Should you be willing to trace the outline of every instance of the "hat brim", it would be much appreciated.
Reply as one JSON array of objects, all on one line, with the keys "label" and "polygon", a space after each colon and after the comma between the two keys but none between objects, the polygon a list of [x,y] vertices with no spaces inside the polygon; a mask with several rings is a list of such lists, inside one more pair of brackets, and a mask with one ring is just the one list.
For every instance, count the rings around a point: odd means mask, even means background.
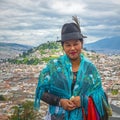
[{"label": "hat brim", "polygon": [[75,34],[77,33],[71,33],[73,34],[69,33],[68,34],[62,35],[62,40],[58,40],[55,42],[64,42],[70,40],[79,40],[85,38],[87,38],[87,36],[85,36],[79,33]]}]

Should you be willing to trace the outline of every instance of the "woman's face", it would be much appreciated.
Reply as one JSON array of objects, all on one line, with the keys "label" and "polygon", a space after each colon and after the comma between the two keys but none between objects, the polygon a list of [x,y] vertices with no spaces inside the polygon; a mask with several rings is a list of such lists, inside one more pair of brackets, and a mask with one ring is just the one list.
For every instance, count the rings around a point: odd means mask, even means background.
[{"label": "woman's face", "polygon": [[76,60],[79,59],[79,55],[80,55],[83,44],[80,40],[67,40],[69,41],[65,41],[63,44],[63,48],[68,57],[72,60]]}]

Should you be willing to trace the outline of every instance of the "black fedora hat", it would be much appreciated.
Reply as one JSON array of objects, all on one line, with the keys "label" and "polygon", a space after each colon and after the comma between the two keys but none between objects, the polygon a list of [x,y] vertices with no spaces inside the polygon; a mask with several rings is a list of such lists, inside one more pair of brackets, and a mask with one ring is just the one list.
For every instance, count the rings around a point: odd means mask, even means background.
[{"label": "black fedora hat", "polygon": [[[84,38],[86,38],[86,36],[83,36],[81,33],[80,25],[79,24],[77,19],[77,21],[77,23],[75,19],[75,21],[76,23],[72,22],[73,23],[67,23],[63,25],[61,32],[61,40],[57,41],[60,42],[64,42],[68,40],[80,40]],[[76,19],[78,18],[74,18]]]}]

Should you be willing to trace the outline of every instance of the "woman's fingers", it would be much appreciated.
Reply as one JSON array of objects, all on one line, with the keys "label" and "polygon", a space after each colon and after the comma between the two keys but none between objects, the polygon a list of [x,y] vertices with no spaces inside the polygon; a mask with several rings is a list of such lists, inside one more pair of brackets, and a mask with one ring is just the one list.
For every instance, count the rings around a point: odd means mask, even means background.
[{"label": "woman's fingers", "polygon": [[65,99],[61,99],[60,102],[61,106],[66,110],[72,110],[76,108],[76,106],[71,100]]},{"label": "woman's fingers", "polygon": [[71,101],[78,107],[82,106],[81,105],[80,100],[80,96],[75,96],[77,97],[71,98]]}]

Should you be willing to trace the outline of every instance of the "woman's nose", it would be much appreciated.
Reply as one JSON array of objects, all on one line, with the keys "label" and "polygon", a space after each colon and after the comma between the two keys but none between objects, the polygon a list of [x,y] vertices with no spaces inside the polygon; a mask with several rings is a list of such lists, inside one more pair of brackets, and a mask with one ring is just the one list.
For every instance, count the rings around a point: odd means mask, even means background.
[{"label": "woman's nose", "polygon": [[71,46],[71,50],[74,50],[76,48],[73,46]]}]

